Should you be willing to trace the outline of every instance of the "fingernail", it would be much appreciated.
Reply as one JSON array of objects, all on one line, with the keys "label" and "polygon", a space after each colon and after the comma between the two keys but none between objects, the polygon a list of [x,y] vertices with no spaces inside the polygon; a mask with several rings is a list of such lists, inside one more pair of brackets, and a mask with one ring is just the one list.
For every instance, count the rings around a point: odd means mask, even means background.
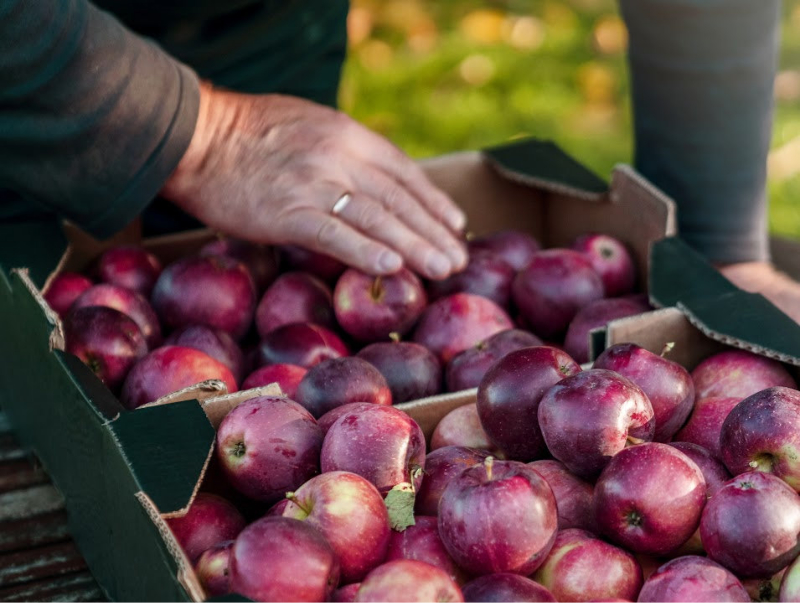
[{"label": "fingernail", "polygon": [[451,213],[448,219],[451,228],[456,231],[460,232],[465,228],[466,224],[466,217],[464,213],[455,209]]},{"label": "fingernail", "polygon": [[467,255],[464,249],[460,246],[455,246],[449,247],[447,253],[452,263],[452,269],[459,270],[464,268],[467,262]]},{"label": "fingernail", "polygon": [[387,273],[393,273],[399,270],[402,266],[402,258],[396,253],[390,251],[382,252],[378,260],[379,269]]},{"label": "fingernail", "polygon": [[446,276],[451,271],[452,267],[451,262],[442,254],[437,253],[430,256],[426,262],[426,269],[429,275],[434,278],[440,278]]}]

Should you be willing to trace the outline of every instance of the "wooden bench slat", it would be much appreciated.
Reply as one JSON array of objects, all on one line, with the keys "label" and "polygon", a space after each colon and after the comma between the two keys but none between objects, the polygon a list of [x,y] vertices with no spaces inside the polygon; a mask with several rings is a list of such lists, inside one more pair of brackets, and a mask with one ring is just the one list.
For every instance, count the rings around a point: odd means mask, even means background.
[{"label": "wooden bench slat", "polygon": [[100,601],[105,600],[105,596],[88,570],[64,576],[46,579],[6,588],[0,588],[0,601]]},{"label": "wooden bench slat", "polygon": [[49,484],[44,484],[0,494],[0,521],[15,520],[55,511],[64,508],[64,501],[62,496],[55,487]]},{"label": "wooden bench slat", "polygon": [[49,482],[47,474],[40,468],[35,467],[33,463],[26,459],[21,459],[4,462],[0,462],[0,493],[7,492]]},{"label": "wooden bench slat", "polygon": [[87,569],[86,564],[73,542],[66,542],[57,544],[0,555],[0,586],[8,586],[70,573]]},{"label": "wooden bench slat", "polygon": [[67,517],[65,510],[60,510],[51,513],[47,513],[12,521],[0,522],[0,554],[23,549],[29,549],[64,541],[70,539]]}]

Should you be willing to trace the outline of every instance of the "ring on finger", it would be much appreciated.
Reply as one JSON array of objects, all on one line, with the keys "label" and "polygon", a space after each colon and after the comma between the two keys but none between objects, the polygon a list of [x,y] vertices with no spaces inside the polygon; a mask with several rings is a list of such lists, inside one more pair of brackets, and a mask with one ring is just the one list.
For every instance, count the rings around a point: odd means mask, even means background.
[{"label": "ring on finger", "polygon": [[331,210],[331,215],[337,216],[342,213],[350,202],[353,196],[348,192],[346,192],[340,196],[334,204]]}]

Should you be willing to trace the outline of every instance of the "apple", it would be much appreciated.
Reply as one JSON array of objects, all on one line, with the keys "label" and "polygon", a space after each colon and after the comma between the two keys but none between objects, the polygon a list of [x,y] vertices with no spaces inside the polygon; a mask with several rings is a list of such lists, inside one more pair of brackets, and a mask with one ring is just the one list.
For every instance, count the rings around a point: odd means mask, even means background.
[{"label": "apple", "polygon": [[559,531],[574,528],[596,532],[593,509],[594,486],[584,481],[570,473],[564,465],[558,461],[552,460],[539,460],[527,464],[542,476],[551,488],[557,504],[558,524]]},{"label": "apple", "polygon": [[358,411],[374,404],[367,402],[355,402],[342,405],[334,408],[317,419],[318,424],[322,430],[323,436],[326,435],[331,425],[332,425],[337,421],[339,417],[352,411]]},{"label": "apple", "polygon": [[696,464],[703,474],[706,483],[707,491],[707,498],[711,498],[725,483],[731,479],[731,476],[726,468],[711,452],[699,445],[688,442],[670,442],[669,445],[683,453],[688,457]]},{"label": "apple", "polygon": [[592,330],[604,327],[613,320],[640,314],[649,310],[649,305],[626,298],[613,298],[611,299],[599,299],[592,302],[580,309],[570,323],[565,337],[564,348],[576,361],[582,364],[589,361],[590,343],[590,334]]},{"label": "apple", "polygon": [[407,269],[403,268],[395,274],[375,277],[351,268],[344,272],[337,282],[333,296],[334,311],[337,319],[343,330],[359,341],[368,343],[388,339],[391,333],[405,334],[414,326],[427,304],[427,295],[418,277]]},{"label": "apple", "polygon": [[394,342],[381,342],[370,344],[355,355],[375,366],[385,378],[392,393],[392,399],[395,404],[435,395],[441,392],[442,376],[442,366],[437,357],[425,347],[416,343],[398,341]]},{"label": "apple", "polygon": [[166,266],[157,281],[151,297],[154,308],[166,326],[176,328],[194,324],[202,324],[229,332],[234,339],[240,340],[248,330],[253,318],[256,302],[256,292],[254,283],[249,271],[243,263],[223,254],[201,257],[185,257]]},{"label": "apple", "polygon": [[512,288],[513,300],[526,320],[531,326],[534,333],[545,339],[556,338],[563,334],[579,310],[591,302],[604,297],[603,282],[584,254],[565,249],[549,249],[535,253],[529,265],[516,276]]},{"label": "apple", "polygon": [[282,516],[302,520],[317,528],[331,546],[340,564],[341,579],[346,583],[359,581],[385,559],[391,531],[387,510],[382,497],[374,485],[359,475],[341,471],[332,471],[313,477],[294,492],[286,495],[290,501],[282,511]]},{"label": "apple", "polygon": [[557,529],[557,511],[555,499],[549,486],[535,470],[517,461],[496,461],[489,456],[484,462],[466,469],[450,480],[441,497],[438,517],[439,533],[449,553],[461,568],[475,575],[500,572],[530,574],[543,563],[555,540]]},{"label": "apple", "polygon": [[707,558],[696,556],[684,556],[672,560],[664,564],[646,580],[639,595],[638,602],[749,602],[750,598],[740,581],[730,572],[722,566]]},{"label": "apple", "polygon": [[778,600],[785,602],[793,602],[800,601],[800,562],[796,558],[786,569],[780,587]]},{"label": "apple", "polygon": [[361,585],[360,581],[340,587],[334,591],[330,600],[334,603],[353,603],[357,592]]},{"label": "apple", "polygon": [[314,418],[302,406],[291,400],[281,397],[262,396],[245,401],[228,413],[224,418],[217,431],[216,452],[228,481],[239,491],[248,497],[269,503],[275,503],[288,492],[295,490],[319,472],[319,456],[322,443],[322,433]]},{"label": "apple", "polygon": [[165,345],[174,345],[192,348],[202,351],[223,364],[229,369],[238,383],[242,380],[244,369],[244,356],[240,347],[227,332],[203,325],[192,325],[175,330],[165,341]]},{"label": "apple", "polygon": [[482,297],[466,293],[457,293],[434,302],[425,309],[414,332],[414,341],[429,348],[445,365],[459,353],[475,345],[479,342],[499,332],[513,327],[513,323],[505,311],[492,301]]},{"label": "apple", "polygon": [[636,269],[630,253],[624,244],[617,239],[609,235],[594,233],[590,233],[579,236],[572,244],[570,248],[585,255],[602,280],[606,296],[615,297],[630,293],[634,288],[636,277]]},{"label": "apple", "polygon": [[101,281],[136,291],[146,297],[150,295],[155,284],[162,270],[161,262],[151,253],[139,246],[131,245],[124,245],[110,248],[101,255],[97,264],[97,275]]},{"label": "apple", "polygon": [[97,284],[88,289],[75,300],[71,307],[71,311],[84,307],[103,306],[118,310],[133,319],[139,327],[150,349],[161,344],[161,328],[155,312],[146,299],[140,294],[129,289],[109,284]]},{"label": "apple", "polygon": [[74,302],[81,294],[93,286],[93,282],[87,277],[78,273],[64,272],[57,275],[48,285],[44,292],[43,297],[50,307],[63,319]]},{"label": "apple", "polygon": [[139,360],[128,373],[123,385],[120,398],[122,403],[130,410],[174,392],[207,380],[217,379],[223,381],[229,393],[238,391],[235,378],[226,366],[201,351],[191,348],[179,346],[164,346],[154,350]]},{"label": "apple", "polygon": [[350,355],[347,347],[335,333],[321,326],[308,323],[293,323],[278,328],[267,334],[260,343],[256,355],[256,364],[260,366],[272,364],[293,364],[307,369],[327,359],[336,358]]},{"label": "apple", "polygon": [[254,601],[328,601],[339,582],[339,565],[333,550],[323,535],[315,528],[306,522],[284,517],[264,517],[246,527],[236,539],[231,551],[230,568],[230,590]]},{"label": "apple", "polygon": [[418,491],[422,478],[422,471],[425,465],[425,437],[419,425],[407,414],[392,407],[372,404],[368,407],[354,409],[340,416],[330,427],[324,438],[320,459],[322,471],[348,471],[358,474],[372,482],[384,496],[395,486],[402,483],[411,483]]},{"label": "apple", "polygon": [[482,462],[490,455],[485,451],[459,446],[448,446],[433,450],[426,456],[425,465],[425,471],[421,486],[417,493],[415,503],[415,512],[420,515],[436,516],[443,491],[452,479],[466,469]]},{"label": "apple", "polygon": [[257,331],[262,338],[275,328],[294,323],[314,323],[330,329],[335,327],[332,293],[328,286],[317,278],[303,272],[289,272],[279,276],[266,291],[257,306],[255,316]]},{"label": "apple", "polygon": [[732,349],[714,355],[701,362],[692,372],[692,377],[695,383],[697,398],[718,397],[730,397],[742,399],[767,388],[780,386],[797,389],[796,382],[780,362],[744,350]]},{"label": "apple", "polygon": [[363,581],[355,596],[355,602],[458,602],[464,600],[460,588],[442,569],[420,561],[405,559],[399,559],[382,564],[372,571]]},{"label": "apple", "polygon": [[533,576],[534,580],[546,587],[558,601],[593,601],[614,599],[635,600],[642,586],[643,581],[641,568],[635,558],[628,552],[605,542],[585,530],[577,529],[560,530],[548,556]]},{"label": "apple", "polygon": [[240,512],[228,501],[221,497],[209,493],[199,492],[184,516],[165,520],[176,539],[183,549],[191,562],[195,563],[202,553],[214,546],[237,537],[245,526],[245,521]]},{"label": "apple", "polygon": [[700,530],[703,545],[709,557],[743,578],[770,577],[791,563],[800,552],[800,498],[788,484],[774,475],[759,471],[751,471],[735,477],[727,483],[709,500],[702,515]]},{"label": "apple", "polygon": [[468,245],[469,252],[486,251],[496,254],[509,264],[514,270],[518,272],[524,269],[530,262],[534,254],[542,248],[539,242],[529,234],[514,230],[505,230],[471,240]]},{"label": "apple", "polygon": [[677,449],[663,443],[646,443],[621,450],[610,461],[595,484],[594,503],[595,519],[600,532],[617,544],[635,552],[653,555],[666,555],[677,549],[692,536],[698,526],[706,499],[706,486],[704,477],[697,465]]},{"label": "apple", "polygon": [[626,377],[639,386],[651,402],[655,416],[655,431],[653,440],[659,442],[668,442],[682,426],[692,411],[695,399],[694,383],[688,371],[680,365],[634,344],[619,344],[606,349],[594,362],[594,368],[612,370]]},{"label": "apple", "polygon": [[202,553],[195,564],[195,571],[208,596],[218,596],[230,593],[230,585],[229,570],[230,554],[234,540],[226,540],[213,546]]},{"label": "apple", "polygon": [[674,435],[674,440],[693,443],[703,447],[710,451],[717,458],[722,460],[722,454],[719,443],[722,426],[728,415],[741,400],[740,398],[723,398],[711,397],[709,398],[698,398],[695,403],[694,408],[686,424]]},{"label": "apple", "polygon": [[476,449],[489,451],[496,457],[502,454],[489,439],[481,424],[476,403],[471,403],[459,407],[446,414],[437,424],[431,437],[430,450],[435,450],[448,446],[461,446]]},{"label": "apple", "polygon": [[461,352],[450,361],[446,368],[446,381],[448,391],[454,392],[478,387],[482,379],[491,366],[511,352],[528,347],[534,347],[543,345],[542,341],[531,333],[518,329],[509,329],[498,333]]},{"label": "apple", "polygon": [[285,245],[280,247],[280,252],[282,261],[290,270],[306,272],[330,284],[335,283],[339,276],[347,269],[346,265],[334,258],[325,254],[312,251],[302,247]]},{"label": "apple", "polygon": [[288,364],[274,364],[261,367],[257,369],[253,372],[243,381],[241,389],[245,390],[268,385],[276,382],[280,387],[284,394],[291,399],[296,399],[296,392],[300,382],[307,372],[307,369],[299,366]]},{"label": "apple", "polygon": [[502,572],[478,577],[466,584],[462,589],[465,601],[472,602],[553,602],[557,600],[545,587],[529,578],[514,573]]},{"label": "apple", "polygon": [[434,300],[457,293],[468,293],[477,295],[490,299],[502,308],[508,308],[511,295],[511,286],[517,271],[499,256],[491,252],[474,251],[470,253],[468,265],[461,272],[454,274],[443,280],[429,282],[427,287],[430,298]]},{"label": "apple", "polygon": [[338,406],[355,402],[366,402],[387,406],[392,405],[392,396],[388,385],[382,374],[369,362],[357,357],[346,357],[325,360],[309,369],[297,388],[295,399],[317,418]]},{"label": "apple", "polygon": [[147,354],[147,345],[139,327],[130,317],[112,308],[96,306],[81,308],[69,312],[64,323],[65,350],[69,353],[73,354],[86,364],[109,389],[116,391],[135,364]]},{"label": "apple", "polygon": [[592,369],[571,375],[556,383],[544,394],[539,405],[538,414],[539,425],[550,453],[576,475],[588,480],[594,480],[614,456],[630,443],[638,443],[651,441],[655,428],[654,413],[651,403],[639,387],[618,373],[602,369]]},{"label": "apple", "polygon": [[543,457],[547,452],[537,416],[540,403],[545,392],[565,378],[580,373],[581,367],[565,352],[549,346],[542,346],[522,349],[508,354],[491,367],[480,383],[477,395],[477,410],[482,425],[491,442],[503,451],[507,457],[515,460],[528,461]]},{"label": "apple", "polygon": [[454,582],[461,584],[465,576],[448,553],[439,535],[437,518],[430,516],[416,516],[414,525],[409,526],[402,532],[392,531],[385,560],[387,562],[402,559],[410,559],[424,562],[439,568],[446,572]]},{"label": "apple", "polygon": [[[788,567],[769,578],[757,579],[746,579],[741,581],[752,600],[758,602],[776,602],[780,600],[779,595],[781,586],[784,576],[788,569]],[[790,599],[782,599],[785,601]]]},{"label": "apple", "polygon": [[800,491],[800,391],[783,387],[772,387],[745,398],[729,413],[723,424],[720,435],[720,448],[725,464],[733,475],[753,470],[771,473],[784,480],[796,491]]},{"label": "apple", "polygon": [[204,256],[210,256],[221,255],[233,258],[245,265],[251,275],[257,292],[262,292],[274,281],[278,271],[278,267],[274,249],[265,246],[234,238],[220,238],[207,244],[201,249],[199,255]]}]

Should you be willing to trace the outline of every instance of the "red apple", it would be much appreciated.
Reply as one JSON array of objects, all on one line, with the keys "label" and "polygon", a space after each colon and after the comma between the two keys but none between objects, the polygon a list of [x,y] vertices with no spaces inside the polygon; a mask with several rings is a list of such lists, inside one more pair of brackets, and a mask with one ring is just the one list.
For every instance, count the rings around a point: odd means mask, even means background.
[{"label": "red apple", "polygon": [[446,367],[446,381],[448,391],[454,392],[477,387],[484,376],[491,366],[511,352],[525,348],[543,345],[542,341],[531,333],[518,329],[510,329],[496,334],[455,356]]},{"label": "red apple", "polygon": [[150,295],[155,284],[162,270],[161,262],[151,253],[139,246],[125,245],[111,248],[102,254],[98,260],[97,269],[98,276],[101,281],[136,291],[146,297]]},{"label": "red apple", "polygon": [[250,272],[242,263],[228,256],[215,255],[203,257],[185,257],[167,266],[159,277],[152,294],[152,303],[165,325],[174,328],[195,324],[201,324],[227,331],[237,340],[241,339],[247,331],[252,321],[256,302],[256,291]]},{"label": "red apple", "polygon": [[276,329],[267,334],[265,338],[260,342],[256,356],[256,364],[260,366],[272,364],[293,364],[305,368],[309,368],[327,359],[350,355],[347,347],[335,333],[323,327],[309,323],[293,323]]},{"label": "red apple", "polygon": [[697,465],[677,449],[663,443],[646,443],[624,449],[614,456],[603,471],[595,485],[594,504],[595,517],[599,530],[612,541],[632,551],[654,555],[665,555],[677,549],[692,536],[698,526],[706,499],[706,486],[704,477]]},{"label": "red apple", "polygon": [[797,559],[786,568],[780,587],[778,600],[785,602],[795,602],[800,601],[800,563]]},{"label": "red apple", "polygon": [[578,529],[567,529],[559,532],[549,555],[533,576],[535,580],[548,589],[558,601],[594,601],[616,599],[635,600],[642,586],[643,581],[641,568],[633,556],[626,551],[604,542],[589,532]]},{"label": "red apple", "polygon": [[604,234],[590,233],[579,236],[573,243],[571,248],[585,255],[602,279],[606,296],[615,297],[630,293],[634,288],[636,277],[636,270],[630,253],[624,244],[616,238]]},{"label": "red apple", "polygon": [[703,447],[710,451],[716,458],[723,459],[719,444],[722,426],[727,416],[741,400],[740,398],[697,398],[692,413],[683,428],[674,435],[674,440],[693,443]]},{"label": "red apple", "polygon": [[234,540],[227,540],[213,546],[201,554],[195,565],[195,571],[208,596],[218,596],[230,593],[230,583],[229,570],[230,554]]},{"label": "red apple", "polygon": [[330,284],[334,283],[347,268],[344,264],[332,257],[324,254],[312,251],[302,247],[292,246],[281,246],[280,250],[283,263],[291,270],[306,272]]},{"label": "red apple", "polygon": [[553,347],[541,346],[511,352],[493,366],[486,374],[480,384],[477,395],[477,408],[481,423],[490,440],[511,459],[529,461],[543,457],[547,452],[537,416],[539,406],[543,396],[551,387],[566,377],[581,372],[580,366],[565,353]]},{"label": "red apple", "polygon": [[732,571],[739,577],[770,577],[791,563],[800,552],[800,498],[795,491],[782,480],[774,475],[758,471],[753,471],[734,477],[709,500],[703,513],[700,528],[702,543],[709,557]]},{"label": "red apple", "polygon": [[534,254],[542,248],[539,242],[527,233],[514,230],[505,230],[471,240],[468,245],[470,253],[477,251],[488,251],[497,255],[505,261],[517,272],[523,270],[530,262]]},{"label": "red apple", "polygon": [[386,380],[391,391],[394,404],[420,399],[441,393],[442,367],[437,357],[424,346],[411,342],[396,342],[378,342],[367,346],[357,353],[357,357],[367,361],[378,369]]},{"label": "red apple", "polygon": [[371,481],[384,496],[395,486],[402,483],[414,483],[415,490],[419,488],[425,463],[425,437],[418,424],[404,412],[391,407],[373,404],[368,407],[355,409],[339,417],[330,427],[324,439],[321,455],[321,467],[323,472],[340,470],[353,472]]},{"label": "red apple", "polygon": [[382,562],[386,555],[391,532],[387,510],[382,497],[373,484],[356,474],[339,471],[332,471],[313,477],[295,492],[286,495],[290,501],[282,511],[282,516],[302,520],[317,528],[331,546],[339,562],[342,582],[359,581]]},{"label": "red apple", "polygon": [[459,293],[435,301],[423,312],[414,334],[414,341],[430,349],[445,364],[460,352],[473,346],[498,332],[512,328],[513,324],[506,312],[489,299],[466,293]]},{"label": "red apple", "polygon": [[327,328],[334,328],[335,324],[333,308],[332,293],[328,286],[313,276],[300,272],[291,272],[280,275],[263,295],[256,309],[255,320],[258,333],[263,338],[271,331],[284,325],[301,322],[318,324]]},{"label": "red apple", "polygon": [[732,349],[713,355],[702,362],[691,372],[698,398],[717,397],[730,397],[742,399],[767,388],[778,386],[797,388],[796,382],[784,367],[777,361],[744,350]]},{"label": "red apple", "polygon": [[329,411],[316,420],[322,431],[323,435],[326,435],[330,427],[337,421],[339,417],[352,411],[358,411],[367,407],[372,406],[372,403],[364,402],[356,402],[339,406]]},{"label": "red apple", "polygon": [[245,390],[268,385],[276,382],[287,397],[292,399],[296,399],[296,392],[300,382],[307,372],[307,369],[299,366],[288,364],[274,364],[261,367],[250,374],[243,382],[241,389]]},{"label": "red apple", "polygon": [[638,602],[749,602],[750,598],[740,581],[730,572],[715,562],[703,557],[693,556],[684,556],[672,560],[663,565],[647,579],[639,595]]},{"label": "red apple", "polygon": [[574,374],[558,382],[544,394],[538,409],[539,425],[548,448],[552,455],[563,463],[572,473],[589,480],[596,478],[612,458],[629,444],[651,441],[655,428],[654,413],[648,398],[637,385],[617,373],[602,369],[594,369]]},{"label": "red apple", "polygon": [[387,406],[392,404],[391,392],[382,374],[371,363],[356,357],[347,357],[326,360],[309,369],[297,388],[296,400],[317,418],[340,405],[356,402],[366,402]]},{"label": "red apple", "polygon": [[188,558],[194,563],[202,553],[214,546],[237,537],[245,526],[245,521],[240,512],[228,501],[218,496],[202,492],[197,494],[186,514],[181,517],[168,519],[167,522],[176,539],[184,550]]},{"label": "red apple", "polygon": [[592,330],[604,327],[613,320],[629,316],[640,314],[649,310],[649,306],[645,303],[641,303],[627,298],[598,299],[581,308],[570,323],[566,335],[564,346],[565,350],[578,362],[582,364],[589,361],[590,343],[590,334]]},{"label": "red apple", "polygon": [[352,583],[341,587],[335,590],[332,596],[331,601],[335,603],[351,603],[355,601],[356,594],[362,583],[358,582],[356,583]]},{"label": "red apple", "polygon": [[93,286],[93,282],[85,276],[80,274],[69,272],[64,272],[57,275],[49,284],[43,296],[48,305],[63,319],[73,303],[81,294]]},{"label": "red apple", "polygon": [[526,577],[511,573],[504,572],[481,576],[466,584],[463,588],[464,600],[470,602],[555,602],[556,598],[543,586]]},{"label": "red apple", "polygon": [[464,579],[464,574],[457,566],[448,553],[439,535],[437,518],[429,516],[416,516],[414,525],[408,527],[402,532],[392,531],[385,560],[387,562],[402,559],[409,559],[424,562],[439,568],[446,572],[454,582],[461,584]]},{"label": "red apple", "polygon": [[688,442],[671,442],[669,445],[680,451],[692,460],[696,464],[703,474],[706,483],[707,491],[707,498],[711,498],[731,477],[726,468],[711,452],[699,445]]},{"label": "red apple", "polygon": [[64,323],[65,350],[81,359],[107,387],[116,392],[135,363],[147,354],[147,345],[139,327],[130,317],[112,308],[95,306],[82,308],[69,312]]},{"label": "red apple", "polygon": [[688,371],[680,365],[634,344],[619,344],[606,349],[594,362],[594,368],[612,370],[626,377],[639,386],[651,402],[655,415],[655,426],[654,441],[663,442],[669,441],[686,421],[694,406],[695,394],[693,381]]},{"label": "red apple", "polygon": [[594,486],[571,474],[562,463],[552,460],[539,460],[527,464],[541,475],[552,489],[557,504],[558,522],[559,530],[578,528],[594,532],[596,531],[596,526],[594,521],[593,506]]},{"label": "red apple", "polygon": [[103,306],[118,310],[133,319],[139,327],[150,349],[159,345],[161,341],[161,329],[158,318],[150,305],[142,295],[129,289],[109,284],[101,284],[93,286],[80,295],[71,306],[71,311],[84,307]]},{"label": "red apple", "polygon": [[604,297],[603,282],[585,255],[566,249],[550,249],[537,252],[527,267],[518,274],[513,284],[512,291],[514,302],[535,333],[545,339],[554,338],[563,334],[579,310],[593,301]]},{"label": "red apple", "polygon": [[227,332],[203,325],[192,325],[174,331],[165,341],[165,345],[174,345],[192,348],[202,351],[223,364],[230,370],[239,384],[244,374],[244,356],[240,347]]},{"label": "red apple", "polygon": [[752,600],[758,602],[776,602],[781,600],[786,601],[793,600],[789,598],[783,599],[778,598],[785,573],[790,569],[788,567],[769,578],[765,578],[759,579],[755,578],[742,580],[742,583]]},{"label": "red apple", "polygon": [[440,281],[429,281],[428,286],[428,293],[433,300],[457,293],[468,293],[478,295],[489,299],[502,308],[508,308],[511,294],[511,288],[516,272],[506,261],[496,254],[489,252],[474,251],[470,253],[468,265],[462,271]]},{"label": "red apple", "polygon": [[231,590],[254,601],[328,601],[339,581],[339,565],[333,550],[322,534],[308,523],[285,517],[264,517],[247,526],[236,539],[231,552],[230,569]]},{"label": "red apple", "polygon": [[208,256],[221,255],[230,257],[244,264],[252,278],[257,292],[262,292],[274,281],[278,271],[277,262],[274,249],[239,239],[229,238],[220,238],[205,245],[200,251],[200,256]]},{"label": "red apple", "polygon": [[464,600],[460,588],[443,570],[424,562],[404,559],[388,562],[376,568],[365,578],[356,594],[355,602],[458,602]]},{"label": "red apple", "polygon": [[227,414],[220,425],[217,434],[217,453],[224,472],[230,483],[240,492],[251,498],[269,503],[277,501],[288,492],[296,489],[319,472],[319,457],[322,440],[322,433],[314,418],[302,407],[288,398],[263,396],[245,401]]},{"label": "red apple", "polygon": [[500,572],[530,574],[543,563],[555,540],[557,528],[556,502],[549,486],[536,471],[517,461],[495,461],[490,456],[482,463],[466,469],[452,479],[444,490],[440,501],[438,518],[440,535],[449,553],[461,568],[478,575]]},{"label": "red apple", "polygon": [[427,297],[419,277],[404,268],[392,275],[375,277],[350,268],[339,278],[334,291],[334,310],[340,326],[355,339],[364,342],[372,342],[389,339],[391,333],[405,334],[415,325],[427,303]]},{"label": "red apple", "polygon": [[230,393],[238,391],[235,378],[226,366],[197,349],[178,346],[165,346],[152,351],[136,363],[130,371],[123,385],[120,399],[127,408],[133,409],[179,390],[204,381],[214,379],[223,381]]},{"label": "red apple", "polygon": [[489,439],[481,424],[476,403],[472,403],[457,408],[451,411],[439,421],[431,437],[430,449],[435,450],[448,446],[459,446],[488,451],[498,457],[499,451]]},{"label": "red apple", "polygon": [[431,451],[426,457],[425,464],[425,471],[421,486],[417,493],[415,503],[415,512],[421,515],[434,516],[438,514],[439,502],[444,490],[451,480],[467,468],[483,462],[488,456],[487,452],[460,446],[448,446]]}]

